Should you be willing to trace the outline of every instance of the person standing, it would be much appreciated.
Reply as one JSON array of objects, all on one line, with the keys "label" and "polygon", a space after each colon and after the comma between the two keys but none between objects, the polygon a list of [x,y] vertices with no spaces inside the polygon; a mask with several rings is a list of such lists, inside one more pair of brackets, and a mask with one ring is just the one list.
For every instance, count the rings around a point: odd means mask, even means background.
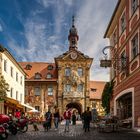
[{"label": "person standing", "polygon": [[69,132],[69,126],[71,117],[71,113],[69,109],[68,108],[67,106],[66,108],[66,112],[65,110],[63,117],[64,115],[65,123],[65,132]]},{"label": "person standing", "polygon": [[59,109],[56,108],[55,111],[54,116],[54,120],[55,130],[59,129],[58,128],[58,126],[60,118]]},{"label": "person standing", "polygon": [[84,125],[85,133],[87,130],[90,131],[90,127],[91,115],[91,111],[90,113],[89,108],[88,106],[87,111],[85,111],[83,115]]},{"label": "person standing", "polygon": [[75,111],[73,111],[72,118],[72,124],[75,125],[76,125],[76,118]]}]

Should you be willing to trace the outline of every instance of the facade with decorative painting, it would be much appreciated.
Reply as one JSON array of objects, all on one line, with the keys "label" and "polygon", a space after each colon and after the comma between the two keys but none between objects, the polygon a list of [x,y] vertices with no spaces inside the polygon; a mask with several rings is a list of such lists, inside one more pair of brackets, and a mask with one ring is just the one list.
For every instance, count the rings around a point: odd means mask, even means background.
[{"label": "facade with decorative painting", "polygon": [[[60,111],[60,113],[63,113],[66,108],[66,107],[76,109],[80,114],[84,111],[85,111],[87,107],[91,107],[92,108],[91,104],[90,91],[90,68],[92,64],[93,58],[91,58],[84,54],[78,50],[78,42],[79,38],[76,27],[75,28],[74,22],[74,18],[73,21],[71,29],[70,29],[68,38],[69,42],[69,50],[61,55],[55,58],[55,63],[50,64],[52,63],[32,62],[20,62],[20,64],[27,74],[27,76],[25,80],[25,84],[26,90],[25,99],[26,103],[27,103],[34,107],[41,112],[42,116],[50,107],[53,110],[54,107],[58,107]],[[93,84],[92,87],[94,86]]]},{"label": "facade with decorative painting", "polygon": [[45,115],[43,114],[49,109],[47,108],[52,108],[57,105],[56,101],[57,91],[57,74],[56,65],[53,63],[35,62],[19,62],[19,63],[27,74],[25,81],[25,100],[26,104],[28,104],[32,106],[37,110],[39,111],[41,115]]},{"label": "facade with decorative painting", "polygon": [[111,51],[112,64],[111,73],[111,80],[113,79],[115,83],[112,101],[111,102],[111,112],[113,115],[117,115],[122,121],[130,127],[134,128],[135,127],[139,127],[140,125],[140,85],[140,51],[140,0],[119,0],[112,17],[107,29],[104,37],[110,39],[110,45],[112,46]]},{"label": "facade with decorative painting", "polygon": [[90,107],[93,109],[96,109],[98,114],[98,116],[104,116],[105,115],[105,111],[103,107],[102,106],[102,102],[101,98],[102,100],[102,95],[104,87],[106,83],[107,82],[99,81],[90,81],[90,105],[91,103]]},{"label": "facade with decorative painting", "polygon": [[79,113],[83,112],[86,108],[90,106],[89,91],[90,70],[90,69],[93,59],[85,55],[79,51],[78,50],[78,42],[79,38],[76,27],[75,28],[74,22],[74,18],[73,21],[71,29],[70,29],[68,38],[69,42],[69,51],[65,52],[64,54],[59,56],[56,59],[55,57],[55,62],[58,68],[58,97],[57,99],[58,107],[62,113],[65,109],[67,105],[70,108],[75,108],[77,109]]}]

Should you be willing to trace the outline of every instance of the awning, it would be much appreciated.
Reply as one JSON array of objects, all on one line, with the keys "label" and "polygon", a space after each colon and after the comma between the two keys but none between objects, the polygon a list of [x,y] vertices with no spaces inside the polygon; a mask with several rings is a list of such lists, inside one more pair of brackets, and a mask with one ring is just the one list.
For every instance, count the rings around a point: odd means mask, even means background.
[{"label": "awning", "polygon": [[35,108],[26,104],[22,103],[20,104],[23,105],[23,106],[28,108],[29,109],[35,110]]}]

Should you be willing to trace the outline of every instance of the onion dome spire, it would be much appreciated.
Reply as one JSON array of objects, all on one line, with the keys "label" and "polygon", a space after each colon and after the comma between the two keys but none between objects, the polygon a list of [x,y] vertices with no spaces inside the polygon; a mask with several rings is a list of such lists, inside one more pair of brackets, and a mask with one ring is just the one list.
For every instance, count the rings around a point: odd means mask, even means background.
[{"label": "onion dome spire", "polygon": [[72,16],[72,26],[69,31],[69,37],[68,35],[69,45],[69,50],[73,49],[77,49],[77,46],[79,38],[77,30],[74,23],[75,21],[74,16]]}]

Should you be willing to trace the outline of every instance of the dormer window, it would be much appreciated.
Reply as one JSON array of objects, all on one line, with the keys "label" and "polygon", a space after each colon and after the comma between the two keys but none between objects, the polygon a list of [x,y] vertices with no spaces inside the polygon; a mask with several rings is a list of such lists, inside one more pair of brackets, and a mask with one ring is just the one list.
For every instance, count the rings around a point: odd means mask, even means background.
[{"label": "dormer window", "polygon": [[27,64],[25,69],[27,70],[31,70],[32,66],[29,64]]},{"label": "dormer window", "polygon": [[48,73],[46,78],[49,79],[53,77],[51,73]]},{"label": "dormer window", "polygon": [[53,66],[52,65],[48,65],[48,69],[47,67],[48,70],[53,70]]},{"label": "dormer window", "polygon": [[96,92],[98,90],[95,88],[91,88],[92,93],[93,92]]},{"label": "dormer window", "polygon": [[36,72],[38,73],[35,73],[35,79],[41,79],[41,77],[42,77],[40,73]]}]

